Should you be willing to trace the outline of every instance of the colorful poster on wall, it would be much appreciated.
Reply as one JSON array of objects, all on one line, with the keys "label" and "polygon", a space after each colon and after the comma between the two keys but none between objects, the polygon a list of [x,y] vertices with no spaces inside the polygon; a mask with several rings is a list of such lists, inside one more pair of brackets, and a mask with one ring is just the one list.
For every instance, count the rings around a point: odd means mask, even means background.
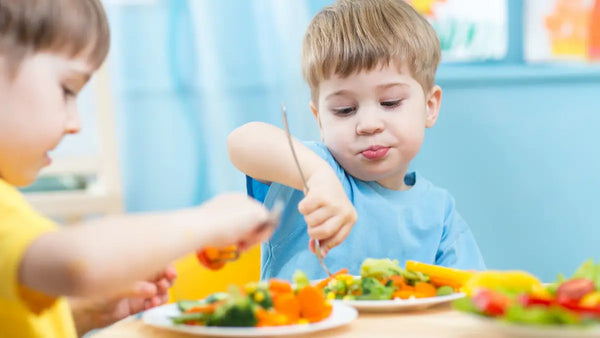
[{"label": "colorful poster on wall", "polygon": [[600,0],[527,0],[524,15],[524,43],[525,59],[532,62],[564,60],[573,61],[600,60]]},{"label": "colorful poster on wall", "polygon": [[406,0],[419,12],[427,18],[439,35],[442,51],[442,62],[462,62],[503,59],[506,55],[508,41],[507,16],[507,0]]}]

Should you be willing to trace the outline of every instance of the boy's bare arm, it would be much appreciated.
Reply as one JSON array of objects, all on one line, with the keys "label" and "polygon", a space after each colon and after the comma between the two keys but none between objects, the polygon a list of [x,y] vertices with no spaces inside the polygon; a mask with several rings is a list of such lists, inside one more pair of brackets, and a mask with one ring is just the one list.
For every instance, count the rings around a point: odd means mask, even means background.
[{"label": "boy's bare arm", "polygon": [[[260,122],[250,122],[234,130],[228,137],[228,151],[231,162],[241,171],[247,175],[264,182],[277,182],[300,190],[304,190],[302,181],[292,155],[285,131],[275,126]],[[294,146],[300,164],[308,182],[318,170],[328,170],[334,172],[325,161],[303,144],[293,138]]]},{"label": "boy's bare arm", "polygon": [[[298,159],[306,178],[309,190],[304,199],[298,204],[298,210],[304,217],[308,227],[308,234],[314,240],[320,240],[323,254],[341,243],[348,235],[357,218],[356,212],[334,170],[328,163],[307,147],[298,141],[293,140]],[[258,180],[270,182],[277,182],[300,190],[304,190],[303,184],[294,160],[285,132],[277,127],[262,122],[252,122],[238,128],[231,133],[228,139],[228,149],[230,158],[233,164],[244,173]],[[314,247],[311,243],[310,247],[314,252]]]},{"label": "boy's bare arm", "polygon": [[108,295],[121,292],[130,287],[133,282],[152,277],[176,259],[206,245],[222,246],[241,243],[248,244],[256,243],[269,234],[264,232],[258,232],[259,226],[267,220],[268,212],[261,204],[242,194],[229,194],[216,197],[199,207],[167,213],[150,213],[135,215],[115,216],[98,219],[87,224],[66,228],[40,236],[28,248],[21,262],[19,273],[19,283],[32,289],[51,295],[84,296]]}]

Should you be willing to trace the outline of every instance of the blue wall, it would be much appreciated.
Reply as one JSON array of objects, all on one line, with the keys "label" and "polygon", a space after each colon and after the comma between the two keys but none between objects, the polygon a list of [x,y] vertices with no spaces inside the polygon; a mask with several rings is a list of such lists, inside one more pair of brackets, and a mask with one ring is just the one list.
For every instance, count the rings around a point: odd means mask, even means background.
[{"label": "blue wall", "polygon": [[[441,65],[437,80],[445,91],[439,121],[427,134],[424,147],[412,166],[435,183],[448,189],[456,198],[459,210],[471,226],[489,267],[501,269],[527,269],[549,282],[560,272],[570,273],[587,257],[600,258],[596,237],[600,237],[600,217],[595,206],[599,203],[600,180],[595,177],[600,168],[598,125],[600,121],[600,71],[598,67],[558,65],[525,65],[522,59],[522,1],[509,0],[510,44],[506,60],[460,65]],[[225,82],[220,84],[235,114],[225,115],[218,105],[207,105],[213,91],[195,80],[204,75],[193,61],[206,56],[189,46],[192,39],[189,12],[173,6],[177,1],[159,1],[155,7],[122,7],[111,11],[111,20],[120,24],[115,35],[112,65],[118,103],[123,169],[128,211],[166,209],[196,204],[218,192],[234,189],[243,190],[243,179],[227,162],[223,142],[226,133],[245,121],[257,119],[279,124],[278,107],[282,98],[288,102],[293,132],[301,138],[317,138],[317,127],[307,108],[308,90],[301,80],[298,64],[282,65],[281,47],[257,41],[255,35],[264,28],[249,19],[250,5],[236,6],[229,0],[211,3],[215,12],[225,11],[229,14],[215,24],[222,39],[219,56],[228,64]],[[220,134],[216,135],[205,123],[209,117],[221,119]],[[307,9],[311,14],[330,1],[308,1]],[[302,29],[290,36],[290,46],[299,46]]]}]

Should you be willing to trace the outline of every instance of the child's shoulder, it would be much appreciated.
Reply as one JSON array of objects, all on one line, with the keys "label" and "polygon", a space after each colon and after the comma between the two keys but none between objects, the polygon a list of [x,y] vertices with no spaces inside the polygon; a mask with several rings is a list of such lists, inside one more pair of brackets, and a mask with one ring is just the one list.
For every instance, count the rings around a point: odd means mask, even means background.
[{"label": "child's shoulder", "polygon": [[412,175],[413,188],[419,191],[422,198],[430,202],[433,201],[438,201],[445,204],[454,204],[454,198],[450,192],[447,189],[437,185],[423,176],[417,171],[414,171],[407,174],[406,179],[407,183],[410,183],[411,177]]},{"label": "child's shoulder", "polygon": [[0,178],[0,209],[12,209],[16,207],[21,207],[27,204],[26,200],[20,192],[16,188]]},{"label": "child's shoulder", "polygon": [[33,209],[22,194],[15,187],[0,179],[0,227],[7,228],[16,227],[23,230],[29,227],[42,230],[52,229],[56,227],[56,224],[51,220],[46,218]]}]

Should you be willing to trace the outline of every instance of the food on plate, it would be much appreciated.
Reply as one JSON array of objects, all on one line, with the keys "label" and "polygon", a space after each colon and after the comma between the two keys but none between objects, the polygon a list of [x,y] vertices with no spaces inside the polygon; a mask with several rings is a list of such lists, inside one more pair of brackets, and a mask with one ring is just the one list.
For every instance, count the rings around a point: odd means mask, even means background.
[{"label": "food on plate", "polygon": [[331,276],[317,283],[317,287],[322,289],[328,299],[349,300],[382,300],[401,299],[424,298],[447,295],[457,292],[463,285],[466,275],[471,276],[468,272],[411,261],[407,262],[406,268],[400,267],[397,260],[368,258],[361,264],[361,277],[349,275],[347,269],[342,269]]},{"label": "food on plate", "polygon": [[466,290],[469,297],[461,299],[455,301],[454,306],[459,310],[514,323],[538,325],[558,325],[585,326],[591,324],[600,324],[600,264],[596,265],[591,259],[580,266],[571,278],[565,279],[561,274],[555,283],[544,285],[535,277],[525,272],[513,271],[506,272],[492,271],[476,274],[466,284]]},{"label": "food on plate", "polygon": [[332,305],[324,296],[322,290],[309,284],[305,274],[299,271],[295,275],[295,284],[279,279],[271,279],[267,282],[255,282],[246,284],[243,288],[231,285],[227,293],[215,293],[202,300],[196,301],[181,301],[177,303],[181,314],[172,318],[173,323],[178,324],[233,327],[258,327],[303,324],[318,322],[328,318],[332,311]]}]

